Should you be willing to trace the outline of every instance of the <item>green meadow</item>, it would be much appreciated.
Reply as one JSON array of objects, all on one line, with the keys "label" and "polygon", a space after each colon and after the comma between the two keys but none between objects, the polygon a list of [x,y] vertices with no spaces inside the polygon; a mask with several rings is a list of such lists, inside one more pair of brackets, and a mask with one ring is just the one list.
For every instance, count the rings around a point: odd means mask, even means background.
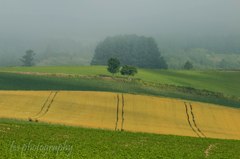
[{"label": "green meadow", "polygon": [[50,125],[46,123],[34,123],[23,121],[4,119],[0,119],[0,145],[1,158],[16,159],[36,158],[41,159],[47,159],[90,158],[148,158],[156,159],[154,158],[170,159],[175,158],[182,159],[186,158],[191,159],[203,159],[207,158],[212,159],[220,159],[218,158],[227,159],[238,159],[240,155],[240,141],[200,138],[186,137],[167,135],[148,134],[116,131],[112,131],[97,129],[92,129],[59,125]]},{"label": "green meadow", "polygon": [[[206,70],[203,71],[199,70],[184,71],[182,70],[158,70],[142,69],[138,69],[138,74],[133,78],[137,78],[147,82],[151,82],[155,83],[166,84],[189,87],[199,89],[203,89],[215,92],[223,93],[227,95],[240,97],[240,86],[239,82],[240,78],[240,71],[228,71]],[[74,74],[86,76],[106,75],[110,76],[111,74],[107,72],[106,67],[104,66],[54,66],[48,67],[42,66],[42,67],[39,66],[35,67],[4,67],[0,68],[0,72],[32,72],[47,73],[51,73],[56,74],[54,73]],[[115,76],[120,76],[119,74]]]}]

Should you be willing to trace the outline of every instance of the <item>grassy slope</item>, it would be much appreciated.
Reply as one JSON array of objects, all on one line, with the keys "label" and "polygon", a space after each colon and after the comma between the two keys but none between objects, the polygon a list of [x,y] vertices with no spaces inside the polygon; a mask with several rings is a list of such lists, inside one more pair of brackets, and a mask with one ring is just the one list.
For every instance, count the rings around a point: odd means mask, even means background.
[{"label": "grassy slope", "polygon": [[171,71],[162,70],[158,71],[156,70],[144,70],[140,72],[139,73],[138,77],[143,79],[147,81],[158,82],[175,85],[184,86],[200,89],[204,89],[216,92],[220,92],[229,95],[240,96],[240,87],[239,82],[240,76],[240,72],[218,71],[177,71],[169,70]]},{"label": "grassy slope", "polygon": [[[152,82],[165,84],[169,84],[181,86],[185,86],[194,88],[199,89],[205,89],[210,91],[219,92],[223,93],[227,95],[240,96],[240,86],[239,82],[240,76],[240,72],[220,71],[186,71],[164,70],[153,70],[139,69],[139,72],[136,77],[148,82]],[[73,67],[63,67],[59,66],[57,67],[16,67],[0,68],[0,71],[8,71],[31,72],[37,72],[60,73],[73,74],[88,75],[100,75],[98,74],[111,75],[106,71],[106,67],[102,66],[95,66]]]},{"label": "grassy slope", "polygon": [[[22,157],[23,158],[57,158],[61,159],[68,158],[141,158],[175,158],[204,159],[206,150],[211,145],[216,145],[209,152],[209,159],[227,158],[236,159],[240,156],[240,141],[227,140],[209,139],[174,136],[147,134],[140,133],[120,132],[81,128],[60,126],[58,125],[50,125],[42,123],[32,123],[12,120],[0,119],[0,129],[1,133],[0,138],[0,153],[2,158],[15,159]],[[58,151],[61,153],[56,153],[56,151],[41,151],[31,150],[26,146],[30,144],[29,148],[37,145],[52,146],[64,145],[66,141],[65,148],[68,146],[68,150],[64,151]],[[19,145],[19,149],[15,148]]]},{"label": "grassy slope", "polygon": [[99,78],[89,78],[67,77],[40,76],[31,75],[27,75],[8,73],[0,73],[0,90],[72,90],[95,91],[120,92],[138,94],[152,95],[156,96],[169,97],[184,99],[216,104],[223,105],[227,106],[240,107],[239,101],[235,100],[211,96],[204,96],[196,94],[191,94],[193,93],[179,91],[174,88],[163,88],[155,86],[150,86],[135,82],[123,82],[111,80],[103,80]]}]

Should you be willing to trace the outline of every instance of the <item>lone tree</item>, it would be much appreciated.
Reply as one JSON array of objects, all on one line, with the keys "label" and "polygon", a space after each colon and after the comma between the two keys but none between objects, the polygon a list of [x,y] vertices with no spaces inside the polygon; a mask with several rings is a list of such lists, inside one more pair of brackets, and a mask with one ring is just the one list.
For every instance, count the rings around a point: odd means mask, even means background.
[{"label": "lone tree", "polygon": [[126,65],[124,65],[121,69],[121,71],[120,71],[122,75],[127,75],[129,77],[130,76],[134,76],[137,72],[137,68],[132,66]]},{"label": "lone tree", "polygon": [[187,70],[193,69],[193,64],[189,61],[187,61],[184,65],[184,69]]},{"label": "lone tree", "polygon": [[22,58],[23,59],[19,59],[23,62],[23,66],[33,66],[34,64],[34,56],[36,55],[33,50],[27,50],[25,54]]},{"label": "lone tree", "polygon": [[120,68],[120,61],[116,58],[110,58],[108,61],[108,66],[107,70],[114,75],[114,74],[119,72]]},{"label": "lone tree", "polygon": [[157,45],[154,39],[150,37],[139,36],[135,35],[125,35],[121,36],[117,36],[111,37],[106,38],[103,42],[100,42],[97,46],[95,50],[95,54],[91,62],[92,65],[105,65],[107,64],[107,60],[112,57],[115,57],[119,59],[123,65],[131,65],[144,68],[161,68],[166,69],[167,65],[163,57],[162,57]]}]

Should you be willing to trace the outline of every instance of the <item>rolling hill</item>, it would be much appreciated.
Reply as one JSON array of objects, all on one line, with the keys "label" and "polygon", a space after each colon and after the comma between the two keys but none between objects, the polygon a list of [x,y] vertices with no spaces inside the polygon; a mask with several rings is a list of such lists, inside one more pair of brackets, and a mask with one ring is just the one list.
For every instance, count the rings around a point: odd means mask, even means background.
[{"label": "rolling hill", "polygon": [[[147,82],[151,82],[165,84],[180,86],[190,87],[198,89],[203,89],[215,92],[219,92],[227,95],[240,97],[240,87],[239,83],[240,75],[240,71],[219,71],[213,70],[205,71],[207,70],[201,71],[192,70],[194,71],[170,70],[157,70],[143,69],[139,69],[138,74],[134,77],[142,80]],[[105,66],[88,66],[74,67],[60,66],[53,66],[49,67],[1,67],[0,72],[29,72],[48,73],[57,74],[55,73],[68,74],[75,74],[85,76],[108,75],[110,76],[110,73],[108,73]]]}]

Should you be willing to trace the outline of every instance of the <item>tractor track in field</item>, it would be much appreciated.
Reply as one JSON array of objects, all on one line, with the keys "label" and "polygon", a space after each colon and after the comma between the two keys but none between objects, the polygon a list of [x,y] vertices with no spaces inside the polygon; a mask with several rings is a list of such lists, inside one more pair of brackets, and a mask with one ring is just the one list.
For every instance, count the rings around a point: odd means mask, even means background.
[{"label": "tractor track in field", "polygon": [[200,130],[196,123],[195,118],[193,111],[192,105],[193,104],[189,103],[190,108],[193,121],[194,125],[197,129],[200,134],[204,137],[206,137],[204,133]]},{"label": "tractor track in field", "polygon": [[119,95],[117,93],[117,99],[116,112],[116,117],[115,130],[117,130],[118,123],[118,119],[119,105]]},{"label": "tractor track in field", "polygon": [[49,110],[55,98],[58,93],[58,91],[56,91],[53,97],[46,110],[43,114],[38,117],[39,118],[43,117]]},{"label": "tractor track in field", "polygon": [[188,111],[188,107],[185,101],[184,103],[186,112],[187,118],[188,123],[191,128],[195,134],[199,137],[201,137],[198,133],[193,127],[190,121],[190,117]]},{"label": "tractor track in field", "polygon": [[30,118],[34,118],[37,117],[40,113],[41,115],[41,113],[44,109],[51,96],[53,92],[52,90],[49,95],[45,101],[42,107],[41,106],[41,110],[35,115]]},{"label": "tractor track in field", "polygon": [[[120,130],[120,131],[124,131],[124,119],[125,121],[124,116],[124,112],[125,114],[124,110],[125,102],[124,98],[124,94],[122,92],[121,97],[121,99],[118,93],[117,95],[117,99],[116,108],[116,118],[115,127],[115,131]],[[121,107],[120,104],[120,99],[121,101]],[[120,119],[122,121],[119,121],[119,117]],[[121,128],[120,126],[121,123]]]},{"label": "tractor track in field", "polygon": [[121,131],[125,130],[123,129],[124,123],[124,106],[125,102],[124,98],[124,94],[122,92],[122,118]]},{"label": "tractor track in field", "polygon": [[[32,118],[35,119],[36,123],[37,122],[39,118],[43,117],[49,110],[51,106],[54,101],[54,100],[56,97],[59,91],[56,91],[53,96],[51,99],[51,97],[53,93],[53,91],[51,91],[51,92],[44,104],[41,109],[40,112],[39,112],[34,116],[31,118],[29,118],[29,121],[33,121]],[[47,104],[50,100],[50,102],[47,106]],[[45,108],[45,112],[44,110]]]}]

